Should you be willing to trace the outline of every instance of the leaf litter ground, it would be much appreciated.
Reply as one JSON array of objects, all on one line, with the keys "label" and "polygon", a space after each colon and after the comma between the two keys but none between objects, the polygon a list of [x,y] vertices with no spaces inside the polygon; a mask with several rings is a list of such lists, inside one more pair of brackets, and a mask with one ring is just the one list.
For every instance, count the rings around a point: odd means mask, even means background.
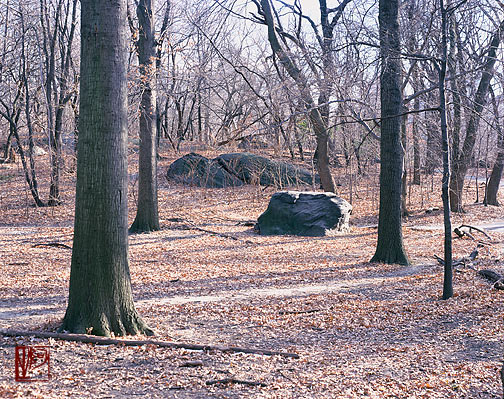
[{"label": "leaf litter ground", "polygon": [[[254,221],[265,209],[274,189],[250,186],[231,189],[206,189],[169,184],[163,176],[170,159],[161,161],[159,177],[161,232],[130,236],[130,265],[136,306],[149,325],[157,331],[157,340],[227,346],[237,346],[298,353],[301,359],[223,352],[160,348],[150,345],[138,347],[105,346],[32,338],[1,338],[0,397],[74,397],[231,398],[496,398],[503,397],[498,373],[503,356],[502,329],[504,309],[503,292],[495,290],[471,269],[463,266],[455,271],[455,298],[441,301],[442,267],[431,258],[435,254],[442,256],[443,230],[417,227],[442,224],[442,211],[424,212],[428,208],[439,206],[439,192],[412,187],[409,206],[410,216],[404,223],[405,244],[413,266],[369,264],[376,243],[377,203],[376,174],[354,180],[354,209],[351,232],[320,238],[283,236],[265,237],[257,235],[246,222]],[[71,250],[62,246],[39,246],[50,243],[72,245],[74,174],[69,166],[65,176],[64,205],[56,208],[33,208],[18,165],[0,165],[0,271],[4,281],[0,289],[0,328],[55,331],[66,309]],[[14,349],[16,344],[51,345],[52,377],[51,382],[14,383]],[[475,233],[485,244],[472,266],[504,273],[504,233],[491,233],[493,242]],[[464,223],[474,225],[504,219],[501,208],[472,204],[464,215],[454,215],[454,226]],[[454,239],[454,258],[466,257],[477,245],[472,239]],[[130,219],[135,215],[135,170],[132,164],[130,180]],[[336,169],[343,197],[348,199],[347,175]],[[265,386],[244,385],[238,381],[261,383]],[[474,198],[474,190],[470,188],[466,198]]]}]

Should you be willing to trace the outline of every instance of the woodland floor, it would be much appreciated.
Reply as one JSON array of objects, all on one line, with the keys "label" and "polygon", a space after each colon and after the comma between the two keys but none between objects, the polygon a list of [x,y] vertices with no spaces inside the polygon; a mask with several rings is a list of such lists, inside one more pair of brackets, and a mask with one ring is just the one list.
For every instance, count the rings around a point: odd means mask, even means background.
[{"label": "woodland floor", "polygon": [[[504,354],[503,337],[504,291],[498,291],[469,268],[458,267],[454,275],[454,298],[441,301],[443,271],[433,258],[434,253],[442,257],[443,230],[432,226],[442,224],[442,211],[424,212],[430,207],[440,207],[440,184],[411,187],[409,207],[411,215],[404,223],[404,242],[413,266],[369,264],[375,248],[378,198],[377,171],[354,180],[352,231],[321,238],[283,236],[261,237],[242,222],[253,221],[265,210],[274,189],[254,186],[226,189],[205,189],[172,185],[163,176],[175,155],[169,153],[159,166],[161,232],[130,236],[130,265],[134,295],[138,311],[157,333],[156,340],[267,349],[300,354],[300,359],[236,353],[159,348],[150,345],[138,347],[102,346],[45,339],[0,337],[0,397],[77,398],[129,398],[137,396],[156,398],[502,398],[502,389],[498,373]],[[64,206],[38,209],[32,206],[19,164],[0,165],[0,329],[55,331],[66,309],[71,252],[70,248],[36,245],[56,242],[72,246],[74,172],[68,159],[64,179]],[[49,382],[21,383],[14,382],[14,346],[20,344],[51,345],[52,378]],[[490,230],[491,241],[478,232],[474,236],[485,243],[473,267],[504,273],[504,233]],[[467,213],[453,216],[454,227],[460,224],[481,225],[504,219],[504,209],[474,204],[474,186],[466,192]],[[469,255],[476,245],[474,240],[455,238],[454,259]],[[343,198],[349,199],[346,169],[335,169]],[[132,155],[130,189],[131,221],[135,210],[135,163]],[[226,378],[258,382],[266,386],[249,386],[237,383],[206,383]],[[231,236],[235,239],[186,228],[191,225]],[[189,361],[202,361],[198,367],[181,367]],[[41,173],[43,197],[48,173]],[[39,158],[40,171],[48,169]]]}]

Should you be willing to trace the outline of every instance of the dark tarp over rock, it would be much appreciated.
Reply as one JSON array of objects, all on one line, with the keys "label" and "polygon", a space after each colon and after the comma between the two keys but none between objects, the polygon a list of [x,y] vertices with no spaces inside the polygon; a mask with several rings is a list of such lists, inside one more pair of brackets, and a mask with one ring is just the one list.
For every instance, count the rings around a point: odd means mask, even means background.
[{"label": "dark tarp over rock", "polygon": [[[274,161],[264,157],[249,153],[240,153],[224,154],[212,160],[195,153],[190,153],[178,159],[171,164],[167,172],[167,178],[178,183],[202,187],[210,187],[217,188],[239,186],[246,184],[257,184],[267,186],[283,187],[312,184],[312,177],[309,171],[294,166],[286,162]],[[316,176],[316,182],[320,181]]]},{"label": "dark tarp over rock", "polygon": [[226,187],[243,185],[243,182],[229,173],[216,161],[207,158],[195,153],[190,153],[178,159],[171,164],[167,172],[167,178],[176,182],[188,185],[203,187],[221,188]]},{"label": "dark tarp over rock", "polygon": [[332,193],[303,192],[293,191],[276,192],[271,198],[270,202],[266,211],[259,216],[256,227],[261,235],[286,235],[309,236],[325,236],[331,231],[347,231],[349,228],[349,218],[352,210],[352,206],[348,202]]},{"label": "dark tarp over rock", "polygon": [[276,161],[254,154],[253,153],[233,153],[220,155],[216,159],[227,171],[236,176],[245,183],[252,184],[259,184],[265,186],[271,186],[280,187],[300,185],[312,185],[312,176],[310,172],[301,168],[296,167],[286,162]]}]

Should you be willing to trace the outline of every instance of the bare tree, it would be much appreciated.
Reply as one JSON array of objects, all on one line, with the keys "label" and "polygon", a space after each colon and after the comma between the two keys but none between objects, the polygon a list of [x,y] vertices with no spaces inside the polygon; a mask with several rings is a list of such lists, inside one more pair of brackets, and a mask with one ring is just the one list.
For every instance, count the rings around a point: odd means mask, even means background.
[{"label": "bare tree", "polygon": [[42,38],[43,72],[43,83],[47,115],[47,128],[50,148],[51,176],[48,205],[53,206],[61,204],[60,191],[60,175],[63,164],[62,149],[63,120],[65,108],[77,88],[71,78],[70,70],[73,63],[73,45],[77,23],[77,16],[78,0],[58,0],[53,4],[54,8],[50,6],[46,0],[40,0],[40,22]]},{"label": "bare tree", "polygon": [[504,33],[504,21],[502,21],[492,36],[482,68],[481,76],[474,98],[466,128],[464,142],[453,159],[450,184],[450,201],[451,209],[455,212],[459,212],[463,211],[463,193],[464,181],[473,156],[473,152],[476,141],[482,111],[486,103],[490,82],[493,76],[494,66],[497,60],[496,55],[499,46]]},{"label": "bare tree", "polygon": [[[334,37],[334,29],[350,0],[343,0],[336,8],[328,8],[325,0],[319,0],[322,36],[313,21],[303,13],[298,3],[290,7],[300,19],[308,19],[313,29],[322,53],[322,76],[318,76],[319,99],[317,104],[312,94],[307,76],[297,64],[294,58],[291,54],[287,39],[299,47],[302,53],[306,54],[306,49],[303,45],[300,37],[287,33],[283,28],[276,12],[269,0],[253,0],[258,9],[258,15],[256,19],[268,27],[268,40],[273,52],[290,77],[296,84],[301,98],[313,128],[317,142],[316,161],[323,190],[335,192],[335,185],[329,168],[328,139],[329,99],[333,90],[333,86],[331,74],[334,64],[332,59],[334,51],[333,45]],[[304,57],[310,68],[314,71],[314,62],[308,57]],[[298,33],[301,26],[299,22]]]}]

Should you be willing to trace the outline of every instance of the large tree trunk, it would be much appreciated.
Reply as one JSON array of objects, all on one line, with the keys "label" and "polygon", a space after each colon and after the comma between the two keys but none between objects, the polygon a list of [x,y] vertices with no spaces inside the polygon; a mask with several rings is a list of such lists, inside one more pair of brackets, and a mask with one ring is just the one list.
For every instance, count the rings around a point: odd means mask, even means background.
[{"label": "large tree trunk", "polygon": [[128,261],[127,200],[127,82],[126,70],[128,51],[128,37],[126,23],[126,0],[101,2],[97,0],[81,0],[81,55],[80,82],[81,87],[75,220],[68,306],[60,329],[75,333],[87,333],[106,336],[145,333],[152,333],[140,318],[135,309],[133,301]]},{"label": "large tree trunk", "polygon": [[463,212],[463,194],[464,180],[471,162],[472,157],[482,111],[485,104],[490,82],[493,76],[493,70],[496,60],[496,53],[500,43],[504,30],[504,20],[493,36],[490,45],[486,60],[482,70],[482,75],[475,95],[474,104],[471,109],[470,116],[467,126],[465,139],[456,159],[454,158],[451,166],[450,195],[450,203],[451,209],[455,212]]},{"label": "large tree trunk", "polygon": [[138,54],[140,69],[140,75],[141,95],[139,132],[140,136],[139,164],[138,197],[137,211],[135,219],[130,229],[131,232],[146,232],[160,230],[158,211],[157,180],[156,118],[156,103],[155,78],[156,72],[155,68],[156,46],[154,34],[154,23],[153,16],[154,0],[140,0],[137,7],[137,13],[139,24]]},{"label": "large tree trunk", "polygon": [[400,78],[401,68],[399,56],[400,52],[400,39],[398,15],[399,4],[397,0],[379,0],[380,41],[382,72],[380,77],[381,117],[381,130],[380,153],[381,158],[380,179],[380,199],[378,233],[378,240],[375,254],[370,262],[375,262],[410,264],[404,249],[402,236],[401,203],[401,182],[403,162],[403,152],[401,146],[401,129],[400,131],[402,102]]}]

